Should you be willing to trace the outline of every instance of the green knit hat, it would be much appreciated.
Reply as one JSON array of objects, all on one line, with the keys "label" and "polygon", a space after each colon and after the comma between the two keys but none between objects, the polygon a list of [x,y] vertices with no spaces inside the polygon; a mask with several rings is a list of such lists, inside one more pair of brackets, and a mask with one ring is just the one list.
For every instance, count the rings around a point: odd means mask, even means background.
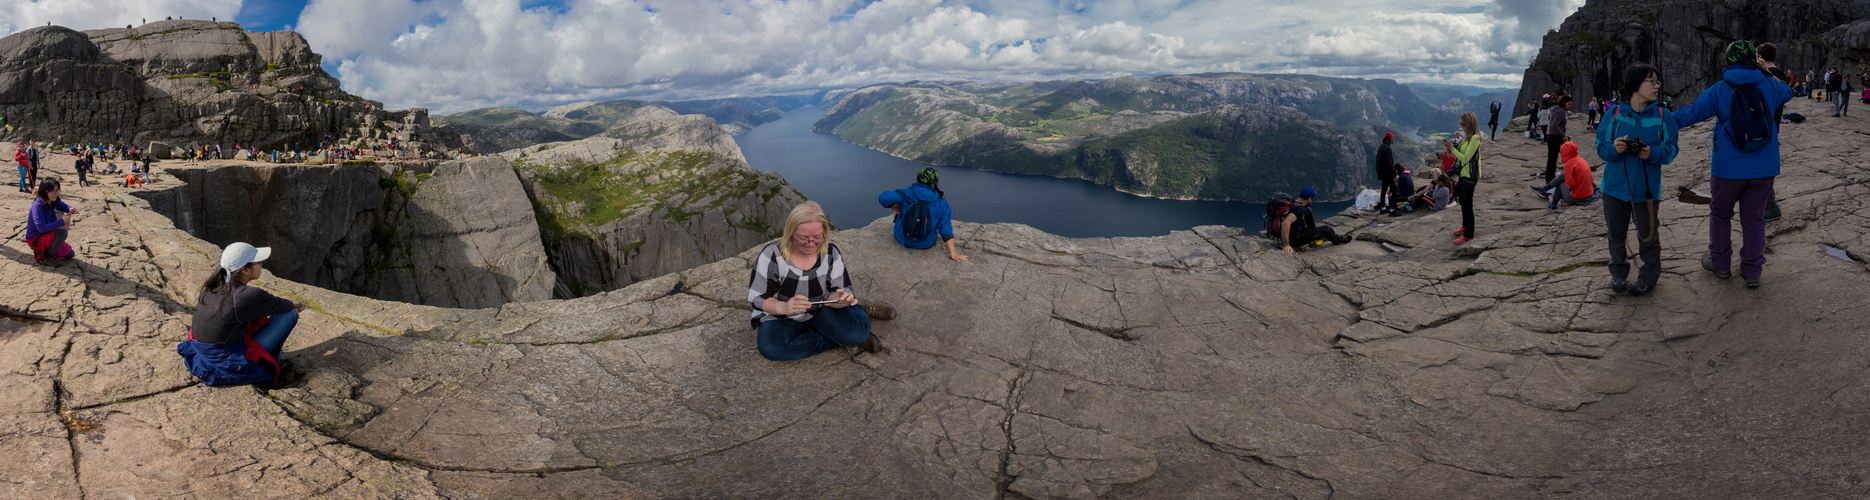
[{"label": "green knit hat", "polygon": [[1727,45],[1725,49],[1726,65],[1737,65],[1758,66],[1757,57],[1757,48],[1752,42],[1745,40],[1737,40]]}]

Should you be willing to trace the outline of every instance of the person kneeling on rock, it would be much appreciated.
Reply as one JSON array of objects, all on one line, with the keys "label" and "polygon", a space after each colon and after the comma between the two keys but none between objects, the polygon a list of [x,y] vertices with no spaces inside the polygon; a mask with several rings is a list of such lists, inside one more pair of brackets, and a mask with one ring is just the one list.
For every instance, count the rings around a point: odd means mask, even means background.
[{"label": "person kneeling on rock", "polygon": [[256,248],[247,243],[237,242],[224,248],[219,269],[203,283],[188,339],[176,346],[188,370],[206,386],[251,384],[276,385],[287,366],[279,361],[280,350],[296,324],[303,305],[279,298],[248,284],[261,276],[261,262],[270,257],[270,248]]},{"label": "person kneeling on rock", "polygon": [[782,237],[766,246],[753,263],[747,300],[753,306],[752,324],[757,330],[757,347],[762,356],[770,360],[781,361],[803,359],[840,346],[855,346],[866,352],[877,352],[881,346],[871,331],[870,319],[888,320],[896,316],[893,307],[875,300],[859,301],[851,287],[846,265],[837,245],[829,243],[829,221],[817,203],[808,201],[793,208],[788,216]]},{"label": "person kneeling on rock", "polygon": [[1321,239],[1340,245],[1350,242],[1351,238],[1338,236],[1332,227],[1317,225],[1314,220],[1311,207],[1315,197],[1315,191],[1311,186],[1301,188],[1299,196],[1281,226],[1281,234],[1285,252],[1290,253],[1294,251],[1293,241],[1298,241],[1302,247],[1304,242]]},{"label": "person kneeling on rock", "polygon": [[939,174],[934,168],[923,168],[918,172],[915,183],[903,189],[883,192],[879,195],[878,202],[896,214],[894,222],[894,238],[900,244],[911,249],[926,249],[934,247],[938,239],[946,244],[951,259],[957,261],[969,261],[968,257],[957,252],[953,241],[952,212],[943,192],[939,188]]}]

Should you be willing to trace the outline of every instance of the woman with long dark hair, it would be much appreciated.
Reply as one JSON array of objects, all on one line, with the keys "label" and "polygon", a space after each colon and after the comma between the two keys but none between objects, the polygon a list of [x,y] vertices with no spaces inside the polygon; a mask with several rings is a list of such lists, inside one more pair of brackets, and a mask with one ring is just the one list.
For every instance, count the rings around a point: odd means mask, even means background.
[{"label": "woman with long dark hair", "polygon": [[188,339],[176,347],[190,372],[206,385],[275,384],[286,367],[279,360],[281,349],[296,324],[301,306],[248,284],[262,276],[261,262],[270,257],[270,248],[258,248],[237,241],[224,249],[218,269],[203,282]]},{"label": "woman with long dark hair", "polygon": [[60,183],[55,177],[42,180],[33,193],[25,235],[29,246],[34,252],[34,261],[46,263],[55,266],[62,266],[73,257],[74,253],[66,242],[69,228],[78,212],[60,199],[62,191]]},{"label": "woman with long dark hair", "polygon": [[[1604,210],[1609,251],[1609,269],[1613,293],[1628,292],[1635,297],[1647,294],[1656,286],[1660,276],[1661,245],[1658,230],[1662,166],[1672,162],[1678,152],[1677,141],[1678,129],[1670,111],[1657,103],[1662,83],[1658,69],[1646,63],[1637,63],[1626,69],[1622,83],[1621,95],[1629,96],[1626,101],[1618,102],[1598,128],[1596,142],[1597,153],[1605,162],[1603,178]],[[1633,285],[1627,281],[1630,265],[1628,261],[1627,232],[1633,218],[1636,222],[1640,258],[1644,260],[1636,281]]]}]

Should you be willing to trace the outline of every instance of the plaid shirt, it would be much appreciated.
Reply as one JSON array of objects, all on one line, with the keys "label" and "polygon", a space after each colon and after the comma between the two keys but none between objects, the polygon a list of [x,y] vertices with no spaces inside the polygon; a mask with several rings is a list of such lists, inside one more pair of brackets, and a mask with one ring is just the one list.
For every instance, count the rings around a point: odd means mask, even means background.
[{"label": "plaid shirt", "polygon": [[[762,322],[774,320],[780,317],[766,313],[761,307],[767,298],[773,298],[783,302],[793,297],[802,295],[813,301],[827,300],[831,291],[842,289],[854,294],[840,250],[835,244],[827,243],[827,252],[818,258],[817,263],[809,270],[799,269],[786,260],[781,253],[778,241],[766,246],[756,259],[750,277],[748,300],[754,311],[751,316],[752,324],[756,327]],[[787,317],[792,320],[802,322],[810,321],[818,305],[810,309]]]}]

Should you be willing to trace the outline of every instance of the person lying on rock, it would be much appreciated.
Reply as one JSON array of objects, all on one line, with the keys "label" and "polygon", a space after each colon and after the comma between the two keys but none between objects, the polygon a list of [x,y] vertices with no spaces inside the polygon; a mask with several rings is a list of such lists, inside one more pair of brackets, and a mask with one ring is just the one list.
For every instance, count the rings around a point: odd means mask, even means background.
[{"label": "person lying on rock", "polygon": [[61,186],[57,178],[47,178],[40,182],[30,206],[26,232],[26,240],[33,251],[35,263],[44,263],[54,266],[62,266],[73,257],[74,253],[66,241],[69,228],[77,211],[61,200]]},{"label": "person lying on rock", "polygon": [[934,246],[938,238],[945,243],[951,259],[957,261],[969,261],[968,257],[957,252],[953,241],[952,212],[943,192],[939,188],[939,174],[934,168],[923,168],[918,173],[914,183],[903,189],[883,192],[879,195],[878,202],[896,214],[894,222],[894,237],[899,244],[912,249],[928,249]]},{"label": "person lying on rock", "polygon": [[782,237],[766,246],[753,263],[748,294],[749,303],[753,307],[752,326],[757,329],[757,348],[763,357],[776,361],[803,359],[840,346],[856,346],[865,352],[877,352],[881,346],[872,334],[870,319],[888,320],[896,316],[893,307],[875,300],[859,301],[852,290],[845,261],[837,245],[828,242],[830,223],[817,203],[808,201],[793,208],[787,218]]},{"label": "person lying on rock", "polygon": [[1338,236],[1333,227],[1317,225],[1314,220],[1311,206],[1315,198],[1315,190],[1311,187],[1302,187],[1298,198],[1281,224],[1281,235],[1284,246],[1283,250],[1287,253],[1294,252],[1293,242],[1297,241],[1302,247],[1305,242],[1321,239],[1340,245],[1350,242],[1351,238]]},{"label": "person lying on rock", "polygon": [[176,346],[188,370],[206,386],[251,384],[274,385],[288,366],[279,361],[280,351],[296,324],[304,305],[280,298],[248,284],[262,275],[261,262],[270,257],[270,248],[256,248],[244,242],[236,242],[223,249],[219,267],[202,285],[188,339]]}]

